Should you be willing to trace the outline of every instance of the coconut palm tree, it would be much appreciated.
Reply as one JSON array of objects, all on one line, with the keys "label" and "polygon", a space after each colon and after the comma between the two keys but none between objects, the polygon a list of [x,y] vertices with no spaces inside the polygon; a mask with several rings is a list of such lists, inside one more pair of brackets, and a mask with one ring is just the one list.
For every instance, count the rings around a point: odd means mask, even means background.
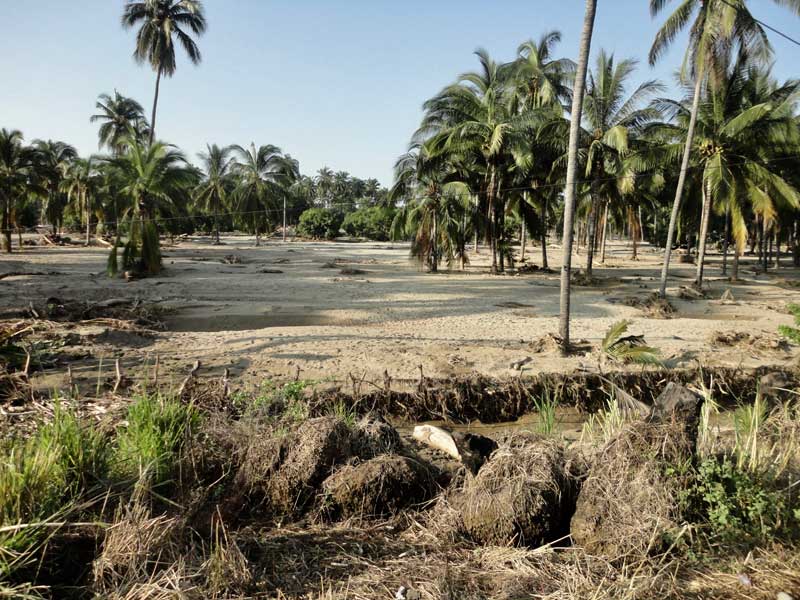
[{"label": "coconut palm tree", "polygon": [[584,118],[587,129],[588,147],[586,151],[586,178],[589,182],[589,206],[587,226],[587,274],[592,274],[597,225],[601,205],[607,203],[616,192],[617,183],[616,178],[629,176],[624,163],[629,150],[629,140],[641,133],[644,127],[660,116],[655,108],[641,106],[648,98],[663,90],[663,86],[655,80],[649,80],[639,85],[630,95],[626,96],[626,83],[634,72],[637,62],[631,58],[616,63],[613,56],[602,50],[598,53],[595,71],[589,74],[584,110]]},{"label": "coconut palm tree", "polygon": [[574,219],[577,189],[578,149],[587,69],[596,12],[597,0],[586,0],[585,17],[580,42],[573,93],[567,164],[563,236],[562,240],[563,252],[560,292],[560,316],[559,327],[562,353],[568,353],[570,345],[570,287],[572,250],[574,231]]},{"label": "coconut palm tree", "polygon": [[520,45],[517,52],[519,58],[513,63],[514,75],[517,84],[516,92],[520,97],[522,107],[529,109],[540,108],[554,103],[561,104],[567,103],[571,97],[569,82],[575,71],[575,63],[569,59],[553,57],[555,47],[561,40],[561,33],[557,31],[549,31],[542,35],[538,41],[530,40]]},{"label": "coconut palm tree", "polygon": [[[783,175],[784,164],[774,158],[795,154],[800,140],[795,121],[796,97],[800,83],[790,82],[783,86],[764,84],[768,72],[749,62],[747,57],[741,57],[710,86],[707,96],[698,106],[692,150],[703,200],[701,213],[695,286],[702,287],[709,226],[712,208],[718,207],[730,214],[736,262],[747,237],[746,215],[749,208],[756,214],[765,230],[771,226],[781,208],[800,209],[800,193]],[[692,116],[688,104],[664,100],[663,105],[672,111],[676,124],[663,126],[684,139]],[[679,149],[672,148],[673,155]]]},{"label": "coconut palm tree", "polygon": [[492,251],[492,272],[504,271],[504,256],[498,253],[498,242],[502,243],[504,208],[505,199],[502,194],[503,178],[512,162],[511,150],[524,144],[525,126],[534,124],[529,112],[513,112],[511,87],[507,84],[514,70],[494,62],[485,50],[477,50],[481,70],[461,75],[457,83],[447,87],[424,105],[425,113],[422,123],[413,139],[425,142],[431,155],[448,154],[479,160],[485,176],[481,191],[489,214],[489,239]]},{"label": "coconut palm tree", "polygon": [[221,147],[215,144],[207,146],[207,151],[198,155],[202,162],[205,178],[195,190],[195,197],[199,204],[214,215],[214,228],[215,244],[220,244],[219,225],[219,214],[225,205],[232,182],[231,176],[235,161],[232,155],[233,150],[231,146]]},{"label": "coconut palm tree", "polygon": [[51,225],[53,234],[57,234],[59,226],[63,218],[63,213],[67,200],[66,194],[62,191],[61,186],[70,165],[78,156],[76,149],[72,146],[63,142],[48,140],[34,140],[33,145],[36,152],[36,169],[37,175],[45,191],[44,216]]},{"label": "coconut palm tree", "polygon": [[161,77],[172,77],[176,70],[176,40],[182,46],[191,62],[196,65],[201,62],[201,52],[188,30],[196,36],[203,35],[207,26],[202,3],[198,0],[127,0],[121,20],[124,28],[129,29],[139,25],[134,54],[135,60],[140,64],[147,62],[157,74],[149,136],[150,144],[154,141],[158,100]]},{"label": "coconut palm tree", "polygon": [[128,150],[124,155],[107,159],[110,168],[114,169],[122,197],[127,201],[120,218],[129,220],[130,235],[123,252],[123,268],[145,274],[154,274],[161,270],[161,260],[159,236],[156,218],[160,215],[169,216],[174,214],[177,205],[183,203],[188,191],[196,185],[196,172],[188,164],[183,154],[173,146],[158,141],[151,144],[145,144],[132,137],[124,141]]},{"label": "coconut palm tree", "polygon": [[[682,160],[668,230],[659,293],[662,298],[666,296],[666,287],[673,241],[693,145],[693,139],[698,111],[705,81],[725,69],[731,52],[738,48],[766,61],[771,51],[766,33],[748,10],[746,0],[683,0],[678,7],[666,20],[657,34],[649,54],[650,65],[654,65],[665,52],[682,30],[689,28],[689,39],[682,70],[683,77],[694,82],[693,98]],[[666,7],[670,0],[650,0],[650,10],[653,17],[659,15]],[[800,0],[773,0],[778,4],[786,5],[800,15]]]},{"label": "coconut palm tree", "polygon": [[252,144],[247,148],[238,145],[231,147],[237,159],[234,169],[238,179],[234,193],[239,209],[251,223],[256,237],[256,246],[260,245],[261,226],[271,223],[270,213],[279,210],[277,201],[289,193],[289,186],[299,178],[299,165],[296,161],[283,154],[281,149],[273,145],[256,146]]},{"label": "coconut palm tree", "polygon": [[17,130],[10,130],[3,128],[0,132],[0,230],[2,234],[4,252],[12,253],[11,229],[17,204],[30,193],[42,194],[43,190],[37,183],[35,174],[36,160],[36,154],[34,149],[23,144],[23,134]]},{"label": "coconut palm tree", "polygon": [[392,226],[392,239],[400,239],[413,236],[411,254],[422,264],[426,264],[432,273],[436,273],[442,258],[451,263],[458,258],[462,270],[466,263],[466,248],[469,232],[467,216],[471,206],[471,196],[468,186],[458,179],[458,173],[442,154],[432,156],[426,147],[413,143],[409,152],[400,157],[395,166],[395,183],[390,192],[392,200],[404,202],[403,208],[396,214]]},{"label": "coconut palm tree", "polygon": [[74,203],[80,214],[82,214],[86,222],[86,236],[85,245],[89,246],[91,242],[91,223],[95,205],[95,198],[100,183],[93,156],[86,159],[77,159],[71,162],[66,170],[60,185],[61,191],[65,193],[69,201]]},{"label": "coconut palm tree", "polygon": [[122,95],[115,89],[113,98],[107,94],[101,94],[95,106],[99,112],[90,117],[90,122],[101,122],[98,134],[100,148],[105,147],[114,154],[120,155],[125,149],[122,142],[129,137],[131,131],[137,132],[143,139],[148,133],[149,126],[144,116],[144,110],[138,102]]}]

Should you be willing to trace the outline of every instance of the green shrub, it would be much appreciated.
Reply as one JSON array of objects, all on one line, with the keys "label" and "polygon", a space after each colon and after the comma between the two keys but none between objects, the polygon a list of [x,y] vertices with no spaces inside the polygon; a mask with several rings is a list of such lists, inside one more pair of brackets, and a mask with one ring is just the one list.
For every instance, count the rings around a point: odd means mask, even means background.
[{"label": "green shrub", "polygon": [[342,226],[343,230],[350,236],[367,238],[372,240],[381,241],[388,241],[390,237],[391,227],[396,212],[393,208],[375,207],[369,207],[360,209],[348,214],[344,219]]},{"label": "green shrub", "polygon": [[343,215],[338,211],[329,209],[313,208],[302,212],[299,220],[298,231],[301,235],[315,239],[332,239],[338,236],[343,222]]},{"label": "green shrub", "polygon": [[183,404],[177,399],[157,394],[139,396],[127,411],[127,426],[118,435],[117,455],[119,475],[137,478],[147,475],[154,485],[164,483],[170,479],[173,474],[180,450],[188,435],[195,429],[200,417],[193,406]]},{"label": "green shrub", "polygon": [[712,537],[731,544],[751,545],[777,538],[787,539],[797,536],[800,523],[800,509],[794,507],[786,487],[765,473],[755,473],[741,468],[727,456],[704,459],[697,467],[693,483],[685,494],[690,520],[706,526]]},{"label": "green shrub", "polygon": [[56,400],[53,421],[41,427],[28,439],[11,438],[0,449],[0,525],[22,527],[0,532],[0,580],[30,561],[35,548],[44,542],[48,532],[41,524],[63,517],[77,500],[81,499],[89,488],[106,477],[110,450],[109,440],[91,424],[82,422],[72,411],[64,410]]},{"label": "green shrub", "polygon": [[[780,326],[779,331],[781,334],[795,344],[800,344],[800,330],[798,327]],[[794,316],[795,325],[800,326],[800,305],[796,304],[789,304],[787,308],[790,313]]]}]

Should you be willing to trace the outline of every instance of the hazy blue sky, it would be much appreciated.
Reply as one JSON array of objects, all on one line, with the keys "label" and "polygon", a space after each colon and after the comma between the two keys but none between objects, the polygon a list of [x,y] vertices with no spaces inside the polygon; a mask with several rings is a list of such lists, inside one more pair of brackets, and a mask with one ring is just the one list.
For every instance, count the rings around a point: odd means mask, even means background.
[{"label": "hazy blue sky", "polygon": [[[205,0],[209,29],[200,41],[204,62],[198,69],[181,60],[176,76],[162,85],[157,136],[182,147],[193,159],[207,142],[276,144],[300,160],[302,172],[310,174],[324,165],[390,183],[394,159],[403,151],[419,120],[421,103],[477,62],[471,51],[482,45],[498,60],[510,60],[520,42],[554,28],[564,33],[559,55],[575,57],[583,14],[584,0],[339,0]],[[50,138],[73,142],[83,154],[96,151],[96,127],[88,122],[98,93],[116,90],[139,99],[149,113],[154,83],[153,71],[132,61],[133,33],[124,31],[118,23],[124,0],[0,0],[0,57],[0,127],[21,128],[27,139]],[[669,81],[683,54],[678,46],[653,70],[644,59],[658,24],[650,19],[647,0],[599,0],[593,52],[602,47],[621,57],[641,58],[638,80],[656,77]],[[768,23],[800,38],[800,20],[767,0],[753,0],[752,11]],[[796,75],[800,49],[772,35],[776,56],[776,74],[783,78]]]}]

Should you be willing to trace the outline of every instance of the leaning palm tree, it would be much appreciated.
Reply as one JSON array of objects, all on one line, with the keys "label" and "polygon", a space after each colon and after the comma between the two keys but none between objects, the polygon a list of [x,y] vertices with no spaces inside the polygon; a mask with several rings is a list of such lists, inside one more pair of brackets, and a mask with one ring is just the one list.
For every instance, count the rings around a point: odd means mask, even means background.
[{"label": "leaning palm tree", "polygon": [[122,26],[127,29],[140,25],[138,32],[134,57],[139,64],[147,62],[157,74],[149,136],[150,144],[154,139],[161,76],[170,77],[176,72],[176,58],[175,45],[176,39],[184,49],[191,62],[196,65],[202,60],[199,48],[187,29],[198,36],[206,31],[206,23],[202,2],[198,0],[128,0],[122,16]]},{"label": "leaning palm tree", "polygon": [[581,37],[573,93],[567,163],[564,214],[562,268],[560,286],[560,318],[559,327],[562,353],[568,353],[570,345],[570,287],[572,250],[574,231],[574,217],[577,191],[578,149],[587,69],[596,12],[597,0],[586,0],[585,17]]},{"label": "leaning palm tree", "polygon": [[227,200],[229,190],[232,182],[231,175],[234,163],[231,146],[221,147],[215,144],[207,146],[207,151],[198,155],[202,162],[205,178],[195,190],[195,196],[200,205],[213,214],[214,218],[214,230],[215,244],[220,244],[219,225],[219,214]]},{"label": "leaning palm tree", "polygon": [[156,274],[161,268],[161,259],[159,237],[156,220],[159,215],[172,215],[176,205],[196,183],[195,172],[187,163],[183,154],[172,146],[159,142],[144,144],[134,138],[125,141],[128,150],[124,155],[108,159],[109,166],[114,170],[120,193],[127,203],[119,218],[128,218],[130,233],[123,252],[123,268],[145,274]]},{"label": "leaning palm tree", "polygon": [[237,158],[234,170],[238,180],[234,193],[239,209],[252,226],[256,237],[256,246],[260,246],[260,235],[262,226],[269,224],[272,220],[270,214],[279,211],[277,201],[286,195],[291,184],[299,178],[299,166],[297,162],[282,153],[281,149],[273,145],[268,145],[257,147],[252,143],[248,149],[238,145],[231,147]]},{"label": "leaning palm tree", "polygon": [[90,122],[101,122],[98,134],[100,148],[105,147],[118,156],[126,149],[122,142],[129,137],[130,132],[144,133],[149,129],[144,114],[144,110],[138,102],[122,95],[115,89],[113,98],[107,94],[101,94],[95,106],[99,112],[90,117]]},{"label": "leaning palm tree", "polygon": [[85,245],[89,246],[91,242],[91,225],[95,199],[99,184],[98,175],[96,171],[94,159],[91,157],[87,159],[75,159],[66,170],[60,186],[70,202],[74,203],[79,213],[83,215],[86,222],[86,236]]},{"label": "leaning palm tree", "polygon": [[62,190],[61,186],[70,165],[78,156],[76,149],[72,146],[63,142],[48,140],[35,140],[33,144],[36,151],[36,171],[45,193],[44,200],[43,215],[51,225],[53,234],[57,234],[59,225],[63,218],[63,213],[67,200],[66,195]]},{"label": "leaning palm tree", "polygon": [[[666,296],[666,287],[673,241],[692,150],[696,121],[704,84],[707,79],[724,69],[730,54],[734,49],[745,50],[764,59],[772,52],[766,34],[761,26],[748,11],[746,0],[683,0],[676,10],[667,19],[657,34],[649,54],[650,65],[654,65],[683,29],[689,28],[689,42],[685,55],[682,72],[684,79],[691,79],[694,83],[693,99],[679,176],[668,229],[659,293],[662,298]],[[650,12],[655,17],[664,10],[670,0],[650,0]],[[796,13],[800,14],[800,0],[774,0],[774,2],[791,7]]]},{"label": "leaning palm tree", "polygon": [[612,196],[616,195],[617,179],[631,176],[626,172],[625,159],[629,151],[629,141],[641,132],[643,128],[660,116],[655,108],[642,106],[645,100],[664,89],[655,79],[640,84],[628,97],[625,86],[633,73],[637,63],[633,58],[615,63],[614,57],[601,50],[597,57],[596,70],[589,75],[584,111],[588,142],[586,165],[586,177],[589,182],[589,206],[587,226],[587,275],[592,273],[597,226],[601,204],[607,203]]}]

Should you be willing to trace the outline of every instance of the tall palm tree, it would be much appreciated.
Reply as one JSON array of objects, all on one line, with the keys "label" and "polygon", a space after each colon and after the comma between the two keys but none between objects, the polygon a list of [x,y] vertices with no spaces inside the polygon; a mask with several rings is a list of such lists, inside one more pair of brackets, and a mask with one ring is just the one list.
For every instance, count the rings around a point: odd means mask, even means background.
[{"label": "tall palm tree", "polygon": [[252,143],[249,148],[234,145],[231,150],[236,154],[237,162],[235,166],[238,182],[234,192],[240,210],[251,223],[256,237],[256,246],[260,245],[261,226],[271,222],[270,213],[279,210],[277,201],[286,195],[291,184],[299,178],[299,165],[296,161],[283,154],[281,149],[273,145],[256,146]]},{"label": "tall palm tree", "polygon": [[563,353],[568,353],[570,345],[570,287],[572,250],[574,231],[574,219],[577,189],[578,149],[586,78],[597,4],[597,0],[586,0],[585,17],[581,35],[572,102],[566,180],[563,237],[563,252],[560,288],[560,316],[559,329]]},{"label": "tall palm tree", "polygon": [[215,243],[220,244],[219,225],[219,214],[227,200],[228,192],[232,182],[231,175],[235,161],[232,155],[233,150],[231,146],[221,147],[215,144],[207,146],[207,151],[198,155],[202,162],[205,178],[195,190],[196,199],[203,207],[214,215],[214,227]]},{"label": "tall palm tree", "polygon": [[404,200],[404,206],[395,216],[392,226],[392,238],[397,239],[413,236],[411,255],[427,266],[432,273],[436,273],[442,258],[451,263],[458,258],[463,269],[466,262],[466,246],[469,233],[466,216],[470,211],[471,195],[466,184],[458,180],[458,175],[445,156],[440,155],[432,156],[424,145],[413,143],[409,152],[399,158],[395,166],[395,182],[390,193],[394,201]]},{"label": "tall palm tree", "polygon": [[184,49],[191,62],[196,65],[201,62],[201,54],[199,48],[187,29],[197,36],[204,34],[207,25],[201,0],[128,0],[121,19],[123,27],[128,29],[139,25],[134,57],[139,64],[147,62],[157,74],[149,137],[151,145],[154,140],[161,77],[171,77],[176,72],[176,62],[175,41],[177,40]]},{"label": "tall palm tree", "polygon": [[[713,207],[725,207],[725,212],[730,214],[737,261],[747,236],[745,215],[749,209],[759,216],[763,227],[771,224],[781,208],[800,209],[800,193],[783,175],[783,164],[776,157],[788,156],[796,152],[800,138],[795,122],[796,96],[800,83],[792,82],[782,86],[763,86],[765,72],[742,57],[710,87],[706,98],[699,105],[692,151],[703,200],[701,213],[695,286],[702,287],[709,226]],[[691,116],[688,104],[664,100],[663,105],[672,111],[677,124],[663,126],[684,138]],[[673,155],[679,149],[672,148]]]},{"label": "tall palm tree", "polygon": [[[123,268],[146,274],[154,274],[161,270],[160,244],[156,219],[159,214],[171,215],[190,189],[196,185],[196,173],[188,164],[183,154],[172,146],[161,142],[145,144],[132,137],[124,142],[129,150],[123,155],[108,159],[109,166],[114,169],[121,193],[127,202],[120,218],[129,218],[130,236],[123,253]],[[116,245],[111,251],[116,252]]]},{"label": "tall palm tree", "polygon": [[98,131],[99,147],[105,146],[113,153],[119,155],[126,149],[122,142],[128,138],[131,131],[144,136],[149,128],[144,115],[144,109],[139,103],[131,98],[125,97],[115,90],[113,98],[107,94],[101,94],[95,106],[99,112],[90,117],[90,122],[102,122]]},{"label": "tall palm tree", "polygon": [[11,228],[17,203],[29,193],[41,193],[42,189],[37,186],[35,175],[36,155],[34,149],[23,144],[23,134],[17,130],[8,130],[4,128],[0,130],[0,231],[2,238],[4,252],[12,253]]},{"label": "tall palm tree", "polygon": [[415,139],[426,143],[432,156],[439,154],[451,154],[479,160],[485,174],[481,192],[484,197],[489,216],[489,239],[492,251],[492,272],[503,271],[504,257],[498,250],[498,240],[501,248],[504,216],[503,177],[512,161],[511,151],[524,142],[525,125],[531,124],[532,119],[528,113],[513,112],[510,97],[512,93],[507,83],[513,71],[495,62],[484,49],[476,53],[480,62],[480,70],[461,75],[458,82],[447,87],[435,97],[425,103],[425,114]]},{"label": "tall palm tree", "polygon": [[513,64],[517,86],[517,92],[520,96],[524,107],[529,109],[538,108],[556,103],[560,104],[568,102],[571,97],[569,82],[575,71],[575,63],[569,59],[553,57],[555,47],[561,40],[561,33],[557,31],[549,31],[542,35],[538,41],[530,40],[520,45],[517,52],[519,57]]},{"label": "tall palm tree", "polygon": [[593,264],[596,232],[601,204],[607,203],[617,187],[616,178],[629,177],[624,164],[629,150],[629,140],[640,133],[643,128],[659,116],[658,111],[651,107],[642,107],[643,102],[664,88],[659,82],[652,80],[640,84],[630,95],[626,96],[626,83],[634,72],[637,62],[631,58],[615,63],[614,57],[601,50],[597,56],[596,69],[589,74],[584,111],[584,118],[587,129],[588,145],[586,163],[586,177],[589,182],[589,208],[587,226],[587,273],[591,276]]},{"label": "tall palm tree", "polygon": [[[649,54],[650,65],[654,65],[681,31],[689,27],[689,40],[683,65],[683,77],[694,82],[693,99],[680,171],[668,229],[659,293],[662,298],[666,296],[666,287],[673,241],[688,169],[690,161],[697,116],[705,80],[725,68],[732,50],[744,50],[765,60],[771,51],[766,34],[761,26],[753,17],[747,8],[747,0],[682,0],[681,4],[667,19],[657,34]],[[650,10],[653,17],[660,15],[670,0],[650,0]],[[800,0],[773,0],[777,3],[789,6],[800,15]]]},{"label": "tall palm tree", "polygon": [[329,167],[323,167],[319,169],[315,178],[316,189],[318,194],[318,199],[322,200],[323,205],[327,207],[330,203],[332,198],[334,186],[334,173]]},{"label": "tall palm tree", "polygon": [[70,165],[78,156],[76,149],[72,146],[64,142],[48,140],[34,140],[33,145],[36,152],[36,169],[37,175],[45,191],[43,215],[50,224],[54,235],[58,233],[58,228],[63,218],[63,212],[67,201],[66,194],[62,191],[61,186]]},{"label": "tall palm tree", "polygon": [[75,204],[79,212],[86,220],[86,236],[85,245],[89,246],[91,242],[91,223],[95,204],[95,197],[100,183],[93,157],[86,159],[77,159],[72,162],[65,171],[63,179],[60,184],[62,192],[66,194],[69,201]]}]

